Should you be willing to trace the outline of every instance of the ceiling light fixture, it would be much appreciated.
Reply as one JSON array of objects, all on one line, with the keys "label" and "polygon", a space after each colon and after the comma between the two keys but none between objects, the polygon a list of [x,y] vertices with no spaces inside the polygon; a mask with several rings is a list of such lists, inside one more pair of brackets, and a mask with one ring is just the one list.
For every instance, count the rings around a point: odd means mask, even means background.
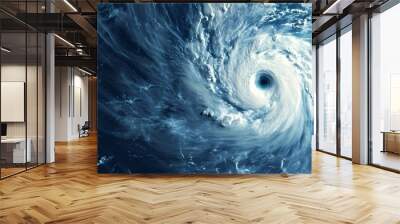
[{"label": "ceiling light fixture", "polygon": [[79,48],[77,48],[76,51],[78,55],[84,55],[84,53],[83,49]]},{"label": "ceiling light fixture", "polygon": [[89,72],[85,70],[78,67],[78,71],[79,70],[84,73],[90,76],[92,76],[92,73]]},{"label": "ceiling light fixture", "polygon": [[53,35],[62,41],[66,44],[73,48],[75,48],[75,45],[65,39],[60,36],[56,34]]},{"label": "ceiling light fixture", "polygon": [[1,51],[3,51],[7,53],[10,53],[12,51],[6,48],[2,47],[1,46]]},{"label": "ceiling light fixture", "polygon": [[78,10],[67,0],[63,0],[65,4],[67,4],[74,12],[78,12]]},{"label": "ceiling light fixture", "polygon": [[338,15],[343,13],[343,10],[353,3],[356,0],[337,0],[327,8],[322,14],[325,15],[330,14],[334,14]]}]

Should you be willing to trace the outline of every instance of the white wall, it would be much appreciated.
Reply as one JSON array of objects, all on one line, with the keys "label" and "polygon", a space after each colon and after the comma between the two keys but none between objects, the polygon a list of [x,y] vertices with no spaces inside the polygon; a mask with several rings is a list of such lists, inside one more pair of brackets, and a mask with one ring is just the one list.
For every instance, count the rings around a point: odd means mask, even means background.
[{"label": "white wall", "polygon": [[74,96],[72,96],[74,100],[73,104],[74,106],[72,109],[72,114],[71,127],[72,125],[71,135],[75,138],[79,137],[78,128],[77,129],[78,124],[83,125],[85,121],[88,121],[88,77],[86,76],[82,76],[82,73],[79,72],[77,76],[76,73],[77,69],[75,71],[74,80],[73,84],[74,88],[74,93],[73,91]]},{"label": "white wall", "polygon": [[[7,64],[1,66],[2,81],[18,81],[25,82],[25,63],[24,65],[12,64]],[[28,66],[28,70],[30,70],[31,67]]]},{"label": "white wall", "polygon": [[78,125],[83,125],[85,121],[88,121],[88,78],[81,72],[78,69],[70,67],[56,67],[55,98],[55,141],[67,141],[79,138]]},{"label": "white wall", "polygon": [[[37,79],[32,77],[36,77],[36,66],[29,66],[25,67],[25,64],[6,64],[1,66],[1,82],[22,82],[26,83],[25,79],[27,74],[28,79],[27,96],[27,103],[28,133],[28,138],[30,134],[30,128],[35,131],[36,136],[36,123],[37,117],[36,113],[37,101],[36,85]],[[25,137],[25,122],[8,122],[8,137]],[[8,108],[1,108],[2,110],[6,110]],[[38,107],[43,106],[42,104]]]},{"label": "white wall", "polygon": [[[32,152],[32,161],[36,162],[36,158],[39,158],[39,163],[44,163],[45,137],[44,138],[45,133],[44,126],[45,126],[44,109],[44,77],[41,66],[38,67],[30,65],[26,66],[23,64],[14,63],[12,64],[3,64],[1,67],[1,82],[22,82],[26,83],[26,107],[24,103],[22,110],[24,114],[26,109],[27,120],[22,122],[7,122],[7,137],[12,138],[24,138],[25,134],[30,140]],[[2,107],[1,110],[10,110],[10,108]],[[40,153],[38,157],[36,153]],[[2,96],[3,98],[8,96]]]},{"label": "white wall", "polygon": [[55,70],[55,141],[64,141],[68,140],[69,127],[68,124],[69,110],[68,112],[69,104],[69,96],[68,96],[70,80],[69,73],[69,68],[65,67],[56,67]]},{"label": "white wall", "polygon": [[[12,81],[25,82],[26,68],[24,63],[24,65],[16,64],[10,64],[6,65],[2,65],[1,68],[1,81]],[[7,123],[7,137],[25,137],[25,122],[13,122],[11,123]],[[6,110],[6,108],[1,108],[1,110]],[[28,67],[28,71],[32,69]]]}]

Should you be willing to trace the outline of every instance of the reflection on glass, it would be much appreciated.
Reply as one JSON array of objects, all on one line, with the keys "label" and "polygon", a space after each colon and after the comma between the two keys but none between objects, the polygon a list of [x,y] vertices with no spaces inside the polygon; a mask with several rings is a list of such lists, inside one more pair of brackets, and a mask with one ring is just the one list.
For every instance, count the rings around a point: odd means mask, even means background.
[{"label": "reflection on glass", "polygon": [[[315,119],[316,116],[317,107],[316,100],[316,60],[316,47],[314,44],[312,47],[312,85],[313,89],[312,93],[313,101],[313,113]],[[313,128],[312,145],[312,149],[315,150],[316,148],[316,131],[317,127],[316,120],[314,119]]]},{"label": "reflection on glass", "polygon": [[27,105],[27,136],[28,150],[30,147],[30,159],[27,165],[28,169],[37,165],[38,154],[37,149],[37,133],[38,129],[37,116],[37,93],[38,65],[38,48],[37,50],[38,42],[38,36],[36,32],[28,32],[27,35],[27,83],[26,81],[27,89],[27,97],[26,101]]},{"label": "reflection on glass", "polygon": [[37,159],[38,164],[45,164],[45,72],[44,68],[45,66],[45,56],[46,58],[45,49],[45,35],[39,32],[38,39],[39,37],[38,44],[38,75],[37,79],[38,85],[37,87],[38,91],[38,97],[37,99],[38,103],[37,108],[38,106],[38,134],[37,139],[38,154]]},{"label": "reflection on glass", "polygon": [[400,102],[399,98],[400,94],[400,72],[399,74],[393,73],[395,74],[391,74],[390,79],[390,129],[393,130],[400,130]]},{"label": "reflection on glass", "polygon": [[340,110],[341,132],[341,155],[347,157],[352,158],[352,34],[351,30],[341,35],[340,40],[340,67],[341,71],[340,86]]},{"label": "reflection on glass", "polygon": [[397,27],[400,20],[400,5],[397,5],[392,8],[380,14],[375,15],[372,19],[372,61],[372,78],[371,82],[372,88],[372,112],[371,110],[372,120],[372,162],[375,164],[393,169],[400,170],[400,132],[400,107],[399,103],[400,91],[400,64],[398,58],[398,52],[400,52],[400,45],[397,43],[400,38],[400,33],[392,27]]},{"label": "reflection on glass", "polygon": [[1,121],[3,128],[1,143],[1,175],[4,177],[26,170],[26,162],[30,161],[31,157],[29,144],[26,144],[26,131],[25,108],[26,74],[26,37],[25,33],[2,33],[1,38],[2,47],[6,47],[9,51],[2,51],[1,64]]},{"label": "reflection on glass", "polygon": [[336,153],[336,43],[335,39],[323,45],[320,45],[318,49],[318,63],[319,67],[318,72],[319,76],[318,83],[318,101],[319,109],[318,113],[319,117],[318,124],[318,143],[319,149],[332,153]]},{"label": "reflection on glass", "polygon": [[[0,29],[1,58],[0,62],[1,68],[1,115],[2,137],[0,148],[0,179],[36,166],[45,162],[45,83],[44,68],[46,55],[45,52],[45,35],[24,25],[25,24],[15,22],[12,30]],[[0,7],[5,7],[12,11],[15,10],[22,18],[23,12],[32,13],[44,13],[46,0],[36,0],[34,1],[0,1]],[[5,21],[13,21],[15,19],[1,12],[0,17]]]}]

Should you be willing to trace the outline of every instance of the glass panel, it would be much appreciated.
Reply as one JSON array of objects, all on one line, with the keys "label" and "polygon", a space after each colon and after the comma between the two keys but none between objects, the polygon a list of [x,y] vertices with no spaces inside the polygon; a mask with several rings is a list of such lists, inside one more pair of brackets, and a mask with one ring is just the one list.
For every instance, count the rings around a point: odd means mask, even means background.
[{"label": "glass panel", "polygon": [[[314,118],[316,118],[316,106],[317,108],[316,99],[316,59],[316,47],[314,44],[312,47],[312,83],[313,89],[312,93],[313,101],[313,110]],[[316,119],[314,119],[313,128],[312,147],[313,150],[317,149],[316,148]]]},{"label": "glass panel", "polygon": [[45,68],[44,70],[45,64],[45,56],[46,58],[45,49],[45,35],[40,33],[38,37],[39,38],[38,53],[39,62],[38,65],[38,121],[38,163],[41,164],[45,163]]},{"label": "glass panel", "polygon": [[347,157],[352,158],[352,34],[351,30],[341,35],[340,40],[340,67],[341,71],[340,86],[340,110],[341,132],[341,155]]},{"label": "glass panel", "polygon": [[27,34],[28,42],[28,46],[27,57],[28,61],[27,66],[27,97],[26,101],[27,105],[27,139],[28,147],[27,149],[31,151],[30,156],[31,157],[27,165],[28,168],[33,167],[37,165],[38,156],[37,137],[38,128],[37,119],[37,96],[38,90],[37,86],[38,72],[38,55],[37,57],[38,51],[37,47],[38,45],[38,38],[37,33],[33,32]]},{"label": "glass panel", "polygon": [[[38,54],[38,46],[39,44],[38,33],[34,30],[27,29],[27,91],[26,95],[27,97],[26,101],[27,107],[27,142],[28,146],[26,150],[31,151],[30,156],[31,156],[30,160],[27,164],[28,169],[29,168],[37,166],[38,162],[38,140],[37,136],[38,130],[38,87],[37,89],[38,81],[38,65],[39,61]],[[39,11],[39,7],[37,1],[33,1],[31,2],[27,2],[26,12],[31,13],[36,13]]]},{"label": "glass panel", "polygon": [[400,64],[398,60],[398,52],[400,52],[400,45],[397,43],[400,38],[400,33],[392,27],[397,27],[400,20],[400,5],[397,5],[392,8],[380,14],[374,15],[372,22],[372,77],[371,83],[372,91],[371,110],[372,122],[372,163],[393,169],[400,170],[400,107],[399,103],[400,89]]},{"label": "glass panel", "polygon": [[319,46],[318,51],[318,66],[319,64],[318,73],[319,77],[318,82],[318,102],[319,108],[318,115],[319,113],[318,128],[318,143],[319,149],[332,153],[336,153],[336,40],[329,41],[329,42]]},{"label": "glass panel", "polygon": [[[74,137],[79,136],[79,131],[78,126],[79,128],[82,124],[80,123],[81,117],[81,88],[76,86],[74,88],[74,98],[73,103],[74,101],[73,110],[73,126],[74,130],[72,130],[72,133]],[[73,85],[77,85],[76,81]],[[76,74],[75,77],[77,76]]]},{"label": "glass panel", "polygon": [[[1,56],[0,60],[1,70],[1,104],[2,140],[0,146],[0,177],[2,178],[25,170],[45,161],[45,76],[44,72],[45,58],[45,35],[34,30],[22,22],[0,12],[0,16],[3,20],[7,18],[7,23],[0,23]],[[36,1],[0,1],[0,6],[13,14],[21,16],[26,12],[31,13],[43,13],[45,10],[45,0]]]},{"label": "glass panel", "polygon": [[26,135],[25,102],[26,80],[27,69],[26,64],[26,32],[21,32],[19,33],[2,33],[1,38],[1,43],[3,48],[8,50],[1,50],[1,119],[2,125],[1,154],[1,169],[2,177],[8,176],[26,170],[26,161],[30,161],[31,158],[30,153],[32,152],[26,150]]}]

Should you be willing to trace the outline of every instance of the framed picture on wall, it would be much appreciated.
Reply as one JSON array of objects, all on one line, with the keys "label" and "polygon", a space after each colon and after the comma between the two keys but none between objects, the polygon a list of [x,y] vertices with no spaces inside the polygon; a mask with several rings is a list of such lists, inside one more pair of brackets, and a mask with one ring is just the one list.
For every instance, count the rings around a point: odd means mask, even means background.
[{"label": "framed picture on wall", "polygon": [[253,3],[228,4],[212,3],[187,3],[183,4],[99,4],[98,12],[98,172],[103,173],[171,173],[198,174],[307,173],[311,172],[311,138],[313,132],[311,66],[312,49],[311,38],[311,4],[275,4]]}]

